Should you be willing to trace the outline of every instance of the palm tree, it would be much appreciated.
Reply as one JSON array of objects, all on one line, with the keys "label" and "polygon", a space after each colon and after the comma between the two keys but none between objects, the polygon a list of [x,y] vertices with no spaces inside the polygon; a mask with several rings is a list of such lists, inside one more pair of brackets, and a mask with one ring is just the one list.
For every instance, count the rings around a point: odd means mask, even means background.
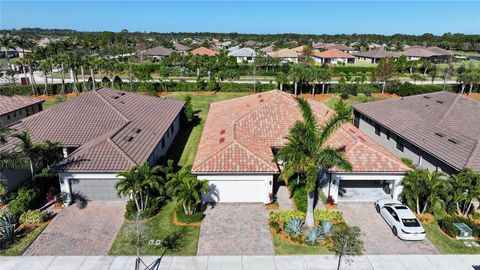
[{"label": "palm tree", "polygon": [[342,102],[338,102],[335,109],[336,113],[331,115],[323,124],[318,123],[316,117],[307,101],[300,97],[295,97],[303,117],[303,121],[297,121],[291,129],[286,138],[288,142],[286,146],[280,149],[275,156],[276,161],[283,161],[284,167],[279,177],[287,182],[294,173],[304,175],[306,182],[306,188],[308,192],[307,199],[307,204],[306,225],[313,228],[314,222],[313,212],[314,208],[314,200],[317,189],[317,176],[322,172],[322,177],[330,168],[334,167],[348,171],[352,171],[352,166],[344,156],[342,148],[336,149],[327,145],[327,141],[338,128],[344,123],[350,121],[352,114],[352,109]]},{"label": "palm tree", "polygon": [[6,35],[2,35],[0,38],[0,46],[4,48],[4,51],[6,59],[8,64],[8,68],[10,68],[10,61],[8,55],[8,50],[11,49],[15,49],[14,44],[15,46],[15,42],[10,36]]},{"label": "palm tree", "polygon": [[319,68],[316,74],[316,80],[320,83],[322,84],[322,95],[325,94],[325,83],[331,80],[332,76],[332,73],[330,69],[326,67],[321,67],[323,68]]},{"label": "palm tree", "polygon": [[279,85],[280,91],[283,91],[283,85],[287,83],[288,83],[288,79],[287,75],[283,72],[278,72],[275,77],[275,79],[278,85]]},{"label": "palm tree", "polygon": [[480,173],[476,172],[469,168],[465,168],[467,169],[462,170],[459,174],[450,176],[449,183],[449,188],[448,193],[450,196],[450,200],[455,206],[457,214],[460,215],[466,216],[469,214],[472,204],[473,200],[480,197]]},{"label": "palm tree", "polygon": [[7,139],[10,135],[12,131],[11,129],[7,127],[0,124],[0,145],[6,143],[7,141]]},{"label": "palm tree", "polygon": [[65,94],[65,64],[66,58],[65,54],[58,54],[54,56],[53,61],[56,65],[56,66],[60,68],[61,76],[61,85],[62,83],[61,93],[62,95]]},{"label": "palm tree", "polygon": [[190,172],[191,168],[187,166],[181,169],[173,178],[169,183],[170,190],[179,200],[182,204],[183,209],[185,214],[190,215],[196,212],[198,206],[201,202],[201,198],[203,194],[207,194],[209,191],[209,186],[207,181],[200,180]]},{"label": "palm tree", "polygon": [[118,176],[122,177],[115,185],[118,195],[127,197],[131,195],[134,200],[139,214],[148,208],[151,190],[154,189],[161,190],[164,186],[165,179],[158,174],[164,169],[158,165],[152,168],[145,162],[141,165],[136,165],[122,172],[118,173]]},{"label": "palm tree", "polygon": [[43,96],[48,94],[48,73],[51,72],[51,64],[49,59],[45,59],[40,62],[39,69],[43,73],[44,77],[44,84],[45,84]]},{"label": "palm tree", "polygon": [[305,74],[304,67],[300,64],[294,64],[290,69],[288,73],[288,76],[289,80],[294,82],[294,93],[297,97],[298,94],[298,90],[297,92],[299,82],[303,81]]},{"label": "palm tree", "polygon": [[13,134],[12,137],[13,137],[19,140],[19,141],[16,145],[16,149],[20,152],[21,152],[24,158],[28,161],[30,169],[31,176],[33,181],[35,180],[34,171],[34,164],[35,160],[38,156],[37,148],[36,146],[31,140],[30,134],[26,131],[22,131],[24,132]]}]

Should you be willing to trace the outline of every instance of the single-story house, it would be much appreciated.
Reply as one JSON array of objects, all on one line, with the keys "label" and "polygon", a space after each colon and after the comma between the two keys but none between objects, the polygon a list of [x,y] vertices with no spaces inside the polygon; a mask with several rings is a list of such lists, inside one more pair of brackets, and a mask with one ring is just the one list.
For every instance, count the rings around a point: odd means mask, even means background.
[{"label": "single-story house", "polygon": [[[211,192],[203,197],[204,201],[211,202],[256,202],[269,203],[282,166],[274,161],[274,152],[287,144],[285,137],[295,122],[301,119],[301,114],[293,95],[275,90],[211,104],[192,170],[198,178],[209,182]],[[348,201],[372,201],[382,198],[397,198],[402,188],[400,182],[409,169],[401,160],[350,123],[345,123],[334,133],[328,143],[332,147],[344,149],[346,158],[352,163],[353,171],[347,172],[333,168],[319,181],[324,192],[337,202]],[[333,112],[322,103],[312,100],[308,100],[320,123],[324,123]]]},{"label": "single-story house", "polygon": [[38,112],[42,111],[43,105],[44,100],[39,98],[32,97],[26,96],[0,96],[0,126],[7,126],[13,123]]},{"label": "single-story house", "polygon": [[411,46],[404,49],[401,54],[406,56],[409,61],[419,60],[421,59],[425,59],[429,60],[433,62],[445,62],[454,55],[454,52],[437,47],[433,46],[429,47],[419,46]]},{"label": "single-story house", "polygon": [[[87,92],[71,100],[62,103],[52,108],[23,119],[11,126],[15,130],[29,132],[34,143],[47,140],[59,143],[65,159],[54,167],[59,174],[59,179],[61,191],[67,193],[70,202],[76,196],[80,196],[90,200],[119,200],[114,186],[120,180],[118,173],[134,165],[146,162],[151,166],[155,165],[158,161],[168,150],[180,128],[180,116],[184,105],[184,101],[167,98],[154,97],[130,92],[126,92],[108,88],[101,88],[97,90]],[[11,138],[4,148],[11,147],[16,143],[16,139]],[[21,181],[26,180],[12,177],[6,181]]]},{"label": "single-story house", "polygon": [[352,55],[336,49],[329,49],[325,51],[315,51],[312,55],[313,58],[315,62],[322,64],[354,64],[355,62],[355,57]]},{"label": "single-story house", "polygon": [[256,53],[254,49],[246,47],[233,51],[229,52],[228,55],[229,56],[235,57],[238,63],[246,62],[251,63],[254,61],[255,61]]},{"label": "single-story house", "polygon": [[274,45],[270,45],[265,47],[264,47],[259,50],[264,53],[269,53],[274,51],[275,47]]},{"label": "single-story house", "polygon": [[357,60],[365,62],[374,63],[378,63],[381,59],[389,57],[396,58],[397,58],[402,55],[398,52],[390,51],[388,51],[380,47],[365,52],[361,52],[353,53]]},{"label": "single-story house", "polygon": [[187,52],[191,50],[191,48],[182,44],[175,42],[174,41],[173,46],[174,50],[182,54],[186,54]]},{"label": "single-story house", "polygon": [[324,51],[322,50],[336,49],[340,51],[348,53],[352,53],[356,52],[356,49],[352,47],[341,44],[331,43],[317,43],[313,45],[313,48],[319,50]]},{"label": "single-story house", "polygon": [[447,173],[457,173],[465,167],[469,167],[480,172],[480,102],[474,100],[462,95],[450,92],[438,92],[354,105],[354,125],[380,144],[399,157],[411,159],[416,167],[426,168],[432,171],[443,171]]},{"label": "single-story house", "polygon": [[299,53],[291,49],[286,48],[268,53],[267,54],[272,57],[280,59],[282,63],[292,62],[293,63],[297,63],[298,61]]},{"label": "single-story house", "polygon": [[159,60],[160,60],[171,55],[174,51],[174,50],[161,46],[156,46],[158,47],[154,47],[141,52],[141,54],[145,56],[150,59]]},{"label": "single-story house", "polygon": [[218,53],[217,52],[211,49],[209,49],[204,47],[200,47],[195,49],[190,52],[193,55],[199,55],[214,56]]}]

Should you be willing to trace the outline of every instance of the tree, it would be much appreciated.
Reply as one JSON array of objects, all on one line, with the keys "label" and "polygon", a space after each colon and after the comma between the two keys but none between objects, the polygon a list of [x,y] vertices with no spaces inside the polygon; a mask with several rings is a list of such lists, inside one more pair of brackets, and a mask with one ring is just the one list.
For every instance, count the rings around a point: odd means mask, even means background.
[{"label": "tree", "polygon": [[338,128],[344,123],[350,121],[352,114],[352,109],[342,102],[337,103],[334,113],[322,124],[318,123],[315,115],[307,101],[301,97],[297,97],[296,100],[303,117],[303,121],[297,121],[291,129],[286,137],[287,142],[286,146],[280,149],[275,156],[275,161],[283,163],[284,167],[280,175],[281,180],[288,181],[292,175],[297,174],[304,176],[306,181],[307,197],[307,205],[306,224],[310,229],[314,224],[313,210],[314,212],[314,200],[317,189],[317,177],[320,172],[323,176],[329,168],[336,167],[351,172],[352,166],[343,155],[344,149],[340,148],[334,148],[327,145],[327,141]]},{"label": "tree", "polygon": [[0,204],[3,200],[3,198],[7,191],[5,186],[3,185],[2,176],[3,176],[2,172],[5,170],[17,168],[21,168],[25,166],[23,156],[19,153],[10,151],[6,151],[2,150],[1,152],[0,150]]},{"label": "tree", "polygon": [[395,64],[395,59],[391,57],[389,57],[381,59],[378,65],[374,74],[374,76],[377,80],[382,82],[382,94],[384,94],[386,85],[387,85],[392,78],[397,74],[397,70]]},{"label": "tree", "polygon": [[47,59],[40,61],[39,70],[43,71],[42,72],[44,77],[44,90],[43,95],[47,95],[48,93],[48,73],[52,72],[51,71],[51,64],[49,60]]},{"label": "tree", "polygon": [[304,80],[305,74],[305,69],[303,65],[299,64],[295,64],[293,65],[292,65],[288,73],[288,76],[289,80],[294,82],[294,93],[297,97],[298,93],[298,83]]},{"label": "tree", "polygon": [[363,242],[360,238],[361,233],[360,228],[356,227],[349,227],[346,225],[337,225],[330,237],[330,241],[334,244],[328,248],[329,250],[335,253],[338,257],[337,270],[339,270],[341,266],[342,260],[345,256],[354,256],[361,255],[364,250]]},{"label": "tree", "polygon": [[38,150],[36,146],[32,141],[30,135],[27,131],[22,131],[24,132],[16,133],[11,136],[19,140],[16,145],[16,149],[20,151],[25,159],[27,160],[29,164],[32,181],[35,181],[34,168],[34,164],[35,160],[38,156]]},{"label": "tree", "polygon": [[0,47],[3,47],[6,59],[8,64],[8,68],[11,69],[10,62],[8,55],[8,50],[11,49],[15,49],[14,44],[15,46],[15,41],[10,36],[6,35],[2,35],[0,38]]},{"label": "tree", "polygon": [[431,83],[433,84],[435,80],[438,76],[439,75],[438,70],[438,69],[437,65],[432,65],[429,71],[428,70],[428,75],[429,75],[431,79]]},{"label": "tree", "polygon": [[288,79],[287,75],[283,72],[278,72],[275,77],[275,79],[277,83],[279,86],[280,91],[283,91],[283,85],[287,83],[288,83]]},{"label": "tree", "polygon": [[316,69],[315,75],[317,82],[321,83],[322,85],[322,94],[325,94],[325,83],[331,80],[332,76],[332,72],[331,72],[330,68],[326,67],[321,67]]},{"label": "tree", "polygon": [[448,78],[453,71],[453,68],[452,59],[450,56],[448,59],[447,66],[444,70],[443,75],[443,90],[447,89],[446,88],[446,82]]},{"label": "tree", "polygon": [[174,196],[179,200],[182,205],[184,211],[186,215],[191,215],[196,212],[201,201],[202,195],[208,194],[209,190],[209,186],[207,181],[199,180],[196,176],[191,173],[191,168],[188,166],[180,169],[178,173],[174,175],[172,179],[168,183],[169,189]]},{"label": "tree", "polygon": [[476,172],[469,168],[465,168],[467,169],[462,170],[459,174],[450,176],[449,180],[450,188],[448,194],[450,196],[449,200],[455,207],[457,214],[465,216],[469,214],[472,204],[473,200],[480,197],[480,172]]}]

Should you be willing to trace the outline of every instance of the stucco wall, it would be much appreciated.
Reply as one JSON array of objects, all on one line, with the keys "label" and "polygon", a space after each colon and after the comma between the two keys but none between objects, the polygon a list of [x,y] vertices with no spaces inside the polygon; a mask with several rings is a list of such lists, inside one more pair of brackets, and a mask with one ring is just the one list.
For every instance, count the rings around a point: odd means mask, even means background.
[{"label": "stucco wall", "polygon": [[5,126],[5,125],[9,125],[22,119],[26,117],[34,114],[42,110],[42,105],[43,104],[39,103],[38,104],[34,104],[30,106],[5,114],[0,116],[0,123]]},{"label": "stucco wall", "polygon": [[[159,142],[155,149],[150,156],[147,161],[150,166],[154,166],[162,156],[164,156],[170,147],[180,129],[180,114],[179,114],[172,123],[165,135],[163,137],[164,142],[165,140],[165,144],[163,148],[162,145],[162,140]],[[173,133],[172,130],[172,125],[173,127]]]}]

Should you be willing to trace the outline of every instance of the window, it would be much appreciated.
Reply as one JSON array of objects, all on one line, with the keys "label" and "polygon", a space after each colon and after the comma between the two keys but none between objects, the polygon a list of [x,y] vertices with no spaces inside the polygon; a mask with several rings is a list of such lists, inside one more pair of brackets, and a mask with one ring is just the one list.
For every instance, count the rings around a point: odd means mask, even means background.
[{"label": "window", "polygon": [[375,134],[378,136],[380,136],[381,130],[381,128],[379,124],[375,123]]},{"label": "window", "polygon": [[404,150],[403,139],[399,137],[397,137],[396,142],[396,148],[401,151],[403,152]]},{"label": "window", "polygon": [[7,114],[7,119],[10,119],[11,118],[10,114]]},{"label": "window", "polygon": [[173,135],[174,132],[174,124],[172,124],[170,130]]}]

